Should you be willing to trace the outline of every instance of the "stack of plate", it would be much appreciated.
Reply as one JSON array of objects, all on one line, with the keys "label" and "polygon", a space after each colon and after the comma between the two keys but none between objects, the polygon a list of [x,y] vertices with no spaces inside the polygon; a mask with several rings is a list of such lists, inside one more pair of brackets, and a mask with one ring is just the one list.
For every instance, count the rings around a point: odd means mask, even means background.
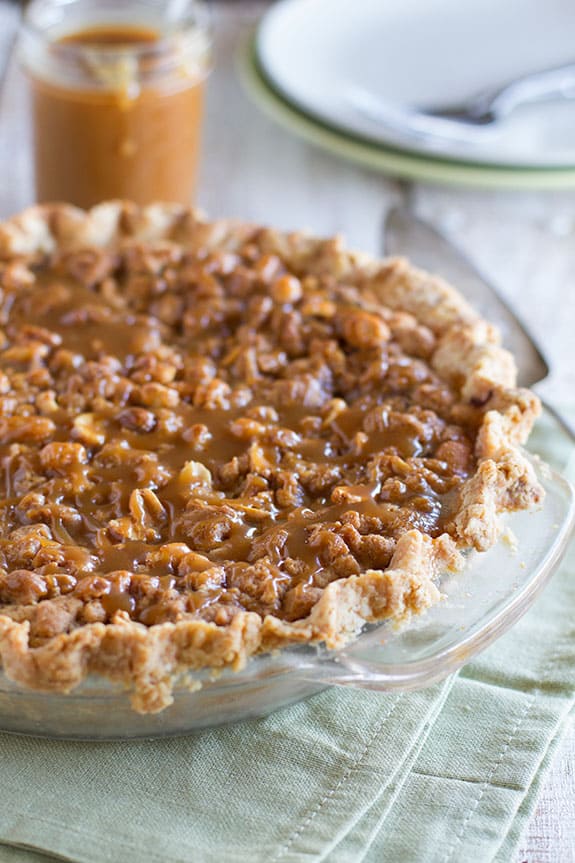
[{"label": "stack of plate", "polygon": [[[575,5],[561,0],[548,0],[543,10],[540,0],[470,0],[462,4],[457,0],[355,0],[281,0],[263,18],[244,61],[244,81],[260,106],[291,131],[332,152],[372,168],[407,178],[490,187],[562,188],[575,186],[575,100],[557,100],[522,106],[495,125],[459,135],[419,139],[401,129],[401,116],[413,107],[425,110],[459,106],[475,94],[499,86],[529,73],[575,62]],[[394,112],[396,122],[385,126],[361,107],[361,98]]]}]

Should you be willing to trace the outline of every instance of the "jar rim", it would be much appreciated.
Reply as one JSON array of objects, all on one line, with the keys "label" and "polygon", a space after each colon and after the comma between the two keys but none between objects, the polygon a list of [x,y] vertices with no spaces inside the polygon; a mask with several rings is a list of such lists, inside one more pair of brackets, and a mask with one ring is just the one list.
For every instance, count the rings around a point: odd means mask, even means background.
[{"label": "jar rim", "polygon": [[[201,33],[206,41],[211,42],[211,23],[207,3],[192,0],[192,7],[195,12],[202,12],[201,17],[188,13],[179,20],[168,20],[161,17],[154,21],[135,21],[133,16],[117,8],[102,16],[97,9],[88,11],[85,18],[80,15],[77,21],[71,21],[70,16],[41,20],[39,16],[50,5],[44,0],[32,0],[25,10],[21,25],[21,35],[27,40],[50,45],[50,51],[57,53],[62,59],[82,58],[88,51],[92,56],[96,55],[103,61],[113,61],[128,55],[137,59],[153,60],[166,55],[177,43],[181,51],[186,39],[195,39]],[[65,41],[67,37],[88,30],[111,30],[116,27],[128,29],[155,32],[158,36],[152,40],[130,40],[126,42],[83,42]],[[69,10],[73,3],[52,3],[54,12]]]},{"label": "jar rim", "polygon": [[[108,88],[108,73],[101,74],[107,69],[118,72],[123,80],[127,76],[139,85],[148,81],[152,82],[186,68],[188,76],[200,80],[208,75],[211,67],[211,30],[208,19],[201,21],[188,15],[177,21],[166,21],[161,19],[138,21],[121,10],[110,18],[97,13],[102,9],[83,10],[87,13],[82,17],[82,7],[78,4],[79,16],[60,15],[65,4],[54,4],[57,15],[38,19],[34,17],[35,12],[49,10],[49,4],[37,0],[28,6],[20,29],[20,51],[24,65],[30,69],[42,70],[41,76],[63,81],[67,78],[71,83],[80,76],[87,85]],[[69,41],[65,38],[89,30],[109,30],[123,28],[135,31],[142,30],[157,33],[157,38],[139,41],[113,42],[95,42]],[[88,69],[98,69],[101,80],[85,80]],[[200,8],[194,0],[193,8]]]}]

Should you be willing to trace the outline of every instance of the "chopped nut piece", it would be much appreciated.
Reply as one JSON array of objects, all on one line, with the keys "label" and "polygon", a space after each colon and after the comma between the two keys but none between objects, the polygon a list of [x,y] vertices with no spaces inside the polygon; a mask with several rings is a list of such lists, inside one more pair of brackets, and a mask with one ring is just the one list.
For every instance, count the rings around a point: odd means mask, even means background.
[{"label": "chopped nut piece", "polygon": [[73,436],[81,441],[86,445],[92,447],[100,446],[105,443],[106,438],[105,423],[94,413],[83,413],[76,417],[73,422]]},{"label": "chopped nut piece", "polygon": [[192,448],[199,450],[205,449],[205,447],[213,437],[209,429],[205,424],[195,423],[189,428],[184,430],[182,434],[182,438],[189,443]]},{"label": "chopped nut piece", "polygon": [[122,427],[141,433],[146,433],[152,431],[155,427],[157,423],[156,416],[151,411],[135,407],[123,410],[118,416],[118,421]]},{"label": "chopped nut piece", "polygon": [[202,463],[195,461],[187,461],[178,476],[178,481],[183,484],[190,485],[204,485],[212,487],[212,476],[210,472]]},{"label": "chopped nut piece", "polygon": [[295,276],[285,275],[280,277],[272,283],[271,290],[272,296],[275,301],[279,303],[296,303],[302,298],[303,294],[301,283]]},{"label": "chopped nut piece", "polygon": [[180,399],[179,394],[176,390],[159,383],[146,383],[139,388],[138,393],[139,400],[147,407],[172,408],[178,405]]},{"label": "chopped nut piece", "polygon": [[166,521],[167,515],[166,510],[154,492],[149,489],[136,489],[130,494],[129,505],[129,509],[134,520],[142,524],[149,522],[153,524],[156,522]]},{"label": "chopped nut piece", "polygon": [[15,416],[11,417],[0,417],[0,443],[5,444],[16,442],[36,444],[43,442],[54,434],[56,427],[52,420],[44,417],[28,416]]},{"label": "chopped nut piece", "polygon": [[344,339],[355,348],[372,348],[377,347],[389,341],[391,334],[388,326],[378,317],[374,314],[354,310],[344,312],[342,326]]}]

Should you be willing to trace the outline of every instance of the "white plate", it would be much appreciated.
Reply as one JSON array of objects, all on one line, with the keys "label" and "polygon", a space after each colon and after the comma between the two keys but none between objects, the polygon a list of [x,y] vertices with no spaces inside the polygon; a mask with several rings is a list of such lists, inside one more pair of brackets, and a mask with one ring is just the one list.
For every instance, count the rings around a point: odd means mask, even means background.
[{"label": "white plate", "polygon": [[349,100],[353,89],[369,92],[391,106],[416,106],[424,108],[455,106],[479,91],[503,85],[523,74],[575,62],[575,3],[568,0],[441,0],[281,0],[262,18],[257,39],[258,58],[265,76],[281,94],[299,108],[335,128],[384,145],[479,164],[545,168],[575,166],[575,100],[521,107],[479,143],[445,138],[431,143],[407,138],[396,130],[386,129],[360,114]]}]

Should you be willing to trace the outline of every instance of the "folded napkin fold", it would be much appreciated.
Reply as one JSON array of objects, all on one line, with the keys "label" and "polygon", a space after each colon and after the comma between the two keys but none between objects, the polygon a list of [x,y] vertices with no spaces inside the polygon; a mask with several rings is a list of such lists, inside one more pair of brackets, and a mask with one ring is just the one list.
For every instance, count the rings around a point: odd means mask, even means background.
[{"label": "folded napkin fold", "polygon": [[[560,731],[575,701],[575,622],[575,554],[573,550],[532,610],[506,635],[449,681],[410,695],[389,695],[335,688],[265,718],[177,739],[105,743],[64,742],[0,735],[0,862],[43,863],[53,859],[92,863],[311,863],[381,863],[385,861],[440,863],[511,861]],[[548,421],[538,428],[535,447],[554,462],[566,460],[567,445]]]}]

